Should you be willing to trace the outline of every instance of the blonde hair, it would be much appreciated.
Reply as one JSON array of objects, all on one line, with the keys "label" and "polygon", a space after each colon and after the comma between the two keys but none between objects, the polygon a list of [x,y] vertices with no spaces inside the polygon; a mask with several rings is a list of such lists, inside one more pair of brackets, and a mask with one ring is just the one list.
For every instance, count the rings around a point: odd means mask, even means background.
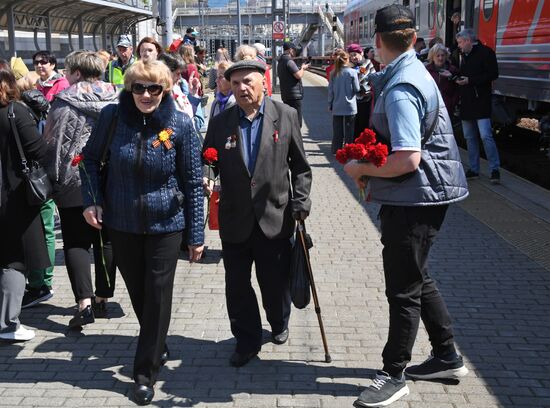
[{"label": "blonde hair", "polygon": [[225,72],[233,63],[229,61],[221,61],[218,65],[217,69],[218,71],[222,70]]},{"label": "blonde hair", "polygon": [[111,59],[111,53],[106,50],[102,49],[98,51],[97,50],[96,55],[101,58],[104,63],[104,69],[106,69],[106,68],[109,63]]},{"label": "blonde hair", "polygon": [[247,45],[242,45],[237,48],[235,55],[235,59],[236,61],[245,60],[256,60],[257,55],[257,51],[254,47]]},{"label": "blonde hair", "polygon": [[231,59],[228,50],[224,47],[220,47],[222,48],[217,49],[215,57],[215,62],[218,63],[225,61],[231,61]]},{"label": "blonde hair", "polygon": [[335,58],[334,69],[331,73],[331,78],[338,76],[342,70],[344,68],[349,66],[349,54],[346,52],[342,50],[338,50],[335,54]]},{"label": "blonde hair", "polygon": [[39,78],[38,74],[35,73],[35,71],[31,71],[22,77],[17,80],[16,81],[17,87],[21,93],[22,93],[29,90],[36,89],[36,84],[37,78]]},{"label": "blonde hair", "polygon": [[184,45],[179,48],[179,52],[183,59],[186,65],[187,64],[194,64],[195,62],[195,55],[193,46],[189,45],[185,44],[187,45]]},{"label": "blonde hair", "polygon": [[124,87],[126,91],[130,92],[133,83],[139,80],[159,84],[163,86],[163,93],[165,94],[171,91],[173,83],[172,82],[172,76],[170,70],[163,62],[155,60],[146,62],[138,61],[131,65],[126,72],[124,78]]},{"label": "blonde hair", "polygon": [[438,43],[431,47],[428,53],[428,58],[427,56],[428,63],[433,63],[435,57],[439,52],[443,52],[445,54],[446,58],[448,58],[450,54],[446,47],[442,44]]}]

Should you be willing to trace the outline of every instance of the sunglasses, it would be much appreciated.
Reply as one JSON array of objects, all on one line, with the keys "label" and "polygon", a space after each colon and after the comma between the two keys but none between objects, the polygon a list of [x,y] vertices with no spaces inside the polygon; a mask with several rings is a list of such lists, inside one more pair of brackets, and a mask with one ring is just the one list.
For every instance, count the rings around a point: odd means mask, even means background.
[{"label": "sunglasses", "polygon": [[150,85],[147,86],[140,83],[133,83],[131,86],[131,91],[133,94],[142,95],[147,91],[151,96],[157,96],[161,94],[163,90],[163,86],[158,84],[154,84]]},{"label": "sunglasses", "polygon": [[47,60],[35,60],[34,62],[33,60],[33,65],[44,65],[49,64],[49,61]]}]

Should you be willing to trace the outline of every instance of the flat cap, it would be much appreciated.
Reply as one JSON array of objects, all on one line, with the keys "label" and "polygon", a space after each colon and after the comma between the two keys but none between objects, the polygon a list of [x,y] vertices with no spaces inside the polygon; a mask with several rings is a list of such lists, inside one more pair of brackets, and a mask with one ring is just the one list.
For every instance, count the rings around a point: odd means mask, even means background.
[{"label": "flat cap", "polygon": [[261,74],[265,74],[266,68],[266,64],[257,60],[244,60],[238,61],[225,70],[224,76],[226,80],[230,81],[231,74],[239,70],[254,70],[260,72]]},{"label": "flat cap", "polygon": [[397,4],[393,4],[377,10],[375,18],[375,32],[378,33],[389,32],[411,28],[415,28],[415,19],[411,9],[405,6]]}]

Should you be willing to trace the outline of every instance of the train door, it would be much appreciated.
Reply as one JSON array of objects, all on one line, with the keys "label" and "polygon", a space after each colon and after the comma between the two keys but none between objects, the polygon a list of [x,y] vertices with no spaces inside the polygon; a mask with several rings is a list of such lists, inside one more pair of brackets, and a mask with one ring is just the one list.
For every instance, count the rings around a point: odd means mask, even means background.
[{"label": "train door", "polygon": [[498,6],[499,0],[480,0],[479,8],[478,31],[478,37],[480,41],[494,50],[496,49],[496,34],[498,22]]},{"label": "train door", "polygon": [[[445,14],[445,30],[440,32],[445,33],[444,37],[445,43],[449,48],[454,49],[454,45],[456,42],[455,35],[463,28],[464,22],[464,16],[462,12],[462,0],[447,0],[445,7],[438,9],[438,13],[439,12],[444,10]],[[457,12],[461,17],[458,19],[453,19],[453,15]]]}]

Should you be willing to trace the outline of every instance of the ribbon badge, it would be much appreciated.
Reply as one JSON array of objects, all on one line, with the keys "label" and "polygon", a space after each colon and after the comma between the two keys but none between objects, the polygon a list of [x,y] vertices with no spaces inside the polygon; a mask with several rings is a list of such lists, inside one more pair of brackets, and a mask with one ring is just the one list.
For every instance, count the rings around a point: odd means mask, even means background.
[{"label": "ribbon badge", "polygon": [[157,139],[153,141],[152,145],[155,149],[156,148],[162,144],[164,144],[164,145],[167,150],[172,149],[173,145],[170,140],[170,136],[174,133],[174,129],[167,128],[158,133],[158,137]]},{"label": "ribbon badge", "polygon": [[279,139],[279,134],[278,130],[275,130],[273,134],[273,141],[276,143],[278,143]]},{"label": "ribbon badge", "polygon": [[226,149],[228,150],[232,148],[236,148],[236,142],[237,138],[236,135],[231,135],[226,139],[225,148]]}]

